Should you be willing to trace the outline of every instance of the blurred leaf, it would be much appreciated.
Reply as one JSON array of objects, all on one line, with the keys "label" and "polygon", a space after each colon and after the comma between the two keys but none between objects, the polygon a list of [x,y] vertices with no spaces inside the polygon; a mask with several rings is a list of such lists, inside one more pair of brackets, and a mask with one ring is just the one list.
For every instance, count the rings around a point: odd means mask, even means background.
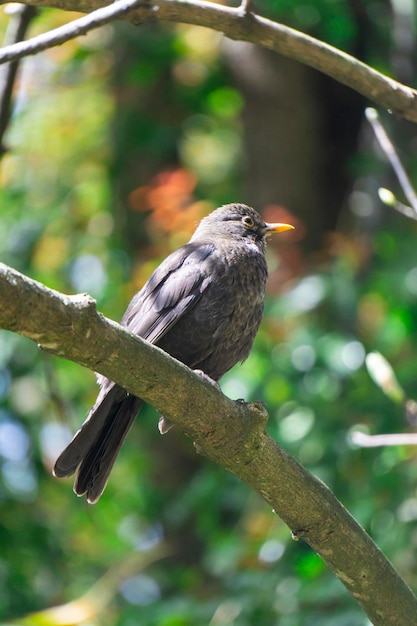
[{"label": "blurred leaf", "polygon": [[391,400],[401,405],[405,400],[404,390],[400,386],[396,378],[392,368],[388,362],[380,353],[372,352],[367,355],[366,360],[366,365],[369,373],[372,379]]}]

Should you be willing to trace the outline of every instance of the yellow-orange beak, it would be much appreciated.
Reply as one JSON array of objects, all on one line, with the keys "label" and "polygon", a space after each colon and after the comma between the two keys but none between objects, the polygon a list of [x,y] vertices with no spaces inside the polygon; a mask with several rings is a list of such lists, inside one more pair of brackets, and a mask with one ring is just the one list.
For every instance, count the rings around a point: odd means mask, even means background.
[{"label": "yellow-orange beak", "polygon": [[265,227],[266,233],[279,232],[284,232],[289,230],[293,230],[295,227],[291,225],[283,223],[265,223]]}]

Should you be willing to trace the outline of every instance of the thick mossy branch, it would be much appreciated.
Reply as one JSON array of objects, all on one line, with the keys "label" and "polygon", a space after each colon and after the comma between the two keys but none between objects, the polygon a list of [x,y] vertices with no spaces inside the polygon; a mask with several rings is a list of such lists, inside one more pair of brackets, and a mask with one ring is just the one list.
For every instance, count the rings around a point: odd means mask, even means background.
[{"label": "thick mossy branch", "polygon": [[266,413],[260,405],[230,400],[206,380],[160,350],[128,332],[122,327],[97,313],[94,302],[88,295],[68,296],[56,292],[0,263],[0,328],[14,331],[37,342],[41,348],[94,370],[114,380],[136,395],[151,403],[167,417],[179,426],[192,438],[200,452],[232,472],[264,498],[273,509],[286,523],[297,537],[301,537],[321,556],[363,608],[375,626],[414,626],[417,622],[417,600],[405,583],[370,538],[343,507],[325,485],[310,474],[265,433]]},{"label": "thick mossy branch", "polygon": [[[355,58],[323,42],[301,32],[253,13],[248,13],[241,7],[235,8],[201,0],[142,0],[137,8],[135,0],[119,0],[110,5],[102,0],[28,0],[25,4],[41,7],[53,7],[65,10],[91,13],[87,24],[84,18],[28,41],[3,48],[0,52],[0,63],[38,52],[46,48],[61,44],[65,41],[85,33],[124,14],[124,18],[138,25],[151,20],[175,22],[204,26],[220,32],[232,39],[254,43],[298,61],[322,72],[353,89],[379,105],[411,121],[417,122],[417,91],[382,74]],[[98,10],[106,6],[103,14]]]}]

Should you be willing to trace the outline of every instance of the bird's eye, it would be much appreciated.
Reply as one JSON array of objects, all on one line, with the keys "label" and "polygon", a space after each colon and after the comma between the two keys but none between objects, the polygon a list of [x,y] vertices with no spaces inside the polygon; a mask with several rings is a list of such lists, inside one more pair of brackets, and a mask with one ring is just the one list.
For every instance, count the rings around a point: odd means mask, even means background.
[{"label": "bird's eye", "polygon": [[242,218],[242,221],[246,227],[251,228],[254,226],[254,221],[249,215],[246,216]]}]

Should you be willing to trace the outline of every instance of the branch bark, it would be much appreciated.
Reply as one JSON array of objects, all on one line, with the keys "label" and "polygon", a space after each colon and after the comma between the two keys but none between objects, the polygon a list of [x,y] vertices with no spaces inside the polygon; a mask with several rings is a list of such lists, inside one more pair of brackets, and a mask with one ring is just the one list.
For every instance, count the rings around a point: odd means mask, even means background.
[{"label": "branch bark", "polygon": [[[410,121],[417,122],[417,91],[382,74],[348,54],[303,33],[245,10],[245,5],[235,8],[200,0],[169,0],[149,1],[143,0],[137,8],[127,8],[128,14],[125,18],[138,25],[150,20],[186,23],[203,26],[222,32],[231,39],[251,42],[296,60],[324,73],[355,90],[377,104]],[[100,25],[100,20],[95,20],[92,13],[93,18],[86,29],[78,19],[66,26],[37,37],[22,44],[7,47],[0,51],[0,64],[62,43]],[[27,4],[40,7],[51,7],[73,11],[88,12],[106,5],[102,0],[28,0]],[[130,4],[128,0],[120,0],[106,7],[106,11],[115,14],[109,19],[115,19],[119,7]],[[63,37],[57,30],[70,29]],[[137,3],[131,0],[132,5]]]},{"label": "branch bark", "polygon": [[94,301],[87,295],[68,296],[52,290],[0,263],[0,328],[16,332],[37,342],[42,349],[75,362],[107,376],[153,405],[193,439],[198,451],[232,472],[264,498],[291,529],[295,538],[303,538],[324,560],[363,608],[375,626],[414,626],[417,622],[417,600],[403,580],[366,533],[349,514],[325,485],[310,474],[266,434],[265,427],[268,416],[261,405],[230,400],[208,382],[156,347],[129,333],[126,329],[97,313]]}]

